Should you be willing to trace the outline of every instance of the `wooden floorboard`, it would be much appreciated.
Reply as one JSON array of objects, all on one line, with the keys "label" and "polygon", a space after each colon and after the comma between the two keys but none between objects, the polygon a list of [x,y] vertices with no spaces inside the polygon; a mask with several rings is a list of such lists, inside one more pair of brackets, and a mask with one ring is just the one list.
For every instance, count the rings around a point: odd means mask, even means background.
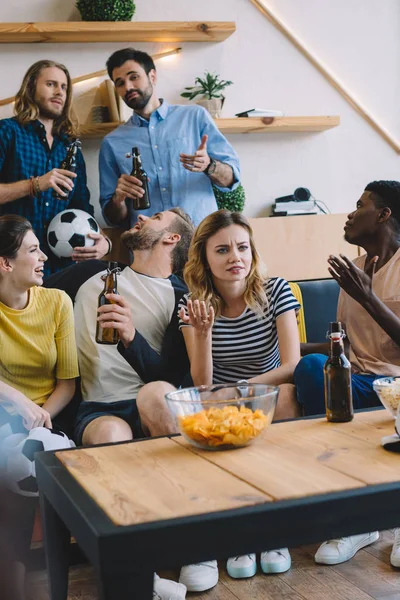
[{"label": "wooden floorboard", "polygon": [[[331,567],[315,564],[313,556],[319,545],[305,546],[292,550],[292,569],[283,575],[264,575],[259,573],[253,578],[246,580],[233,580],[226,574],[225,561],[220,561],[220,580],[215,588],[207,592],[187,595],[187,600],[372,600],[400,600],[400,570],[390,566],[389,559],[393,537],[392,532],[383,532],[378,542],[359,552],[351,561]],[[95,577],[92,568],[87,565],[71,567],[68,600],[98,600]],[[45,571],[40,571],[33,574],[33,600],[50,600],[47,590]],[[159,575],[177,579],[178,572],[167,571]]]}]

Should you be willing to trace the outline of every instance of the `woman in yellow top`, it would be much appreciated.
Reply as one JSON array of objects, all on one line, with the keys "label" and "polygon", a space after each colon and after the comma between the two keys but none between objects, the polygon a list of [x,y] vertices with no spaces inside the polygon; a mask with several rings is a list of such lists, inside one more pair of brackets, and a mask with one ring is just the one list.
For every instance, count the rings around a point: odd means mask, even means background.
[{"label": "woman in yellow top", "polygon": [[61,290],[42,288],[44,262],[48,259],[40,249],[38,241],[29,222],[25,218],[14,215],[0,216],[0,406],[10,413],[20,415],[27,430],[40,426],[52,427],[52,421],[71,400],[75,391],[75,379],[78,375],[78,369],[71,299]]},{"label": "woman in yellow top", "polygon": [[[78,375],[78,368],[74,329],[72,304],[70,298],[60,290],[42,288],[43,278],[43,266],[48,257],[41,251],[31,225],[25,218],[14,215],[0,216],[0,424],[11,423],[16,424],[20,431],[30,430],[36,427],[52,427],[61,411],[71,400],[75,391],[75,379]],[[9,554],[14,562],[15,572],[9,575],[21,585],[24,580],[24,574],[33,526],[33,518],[38,498],[29,498],[10,493],[7,512],[11,538],[9,542]]]}]

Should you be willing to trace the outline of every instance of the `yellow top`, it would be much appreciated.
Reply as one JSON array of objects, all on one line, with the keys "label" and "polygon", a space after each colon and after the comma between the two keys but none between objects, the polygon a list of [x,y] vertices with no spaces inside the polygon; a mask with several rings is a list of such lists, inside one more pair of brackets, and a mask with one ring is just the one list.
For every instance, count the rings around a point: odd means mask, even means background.
[{"label": "yellow top", "polygon": [[293,282],[289,282],[289,285],[294,296],[301,306],[301,307],[297,313],[297,320],[300,342],[301,343],[306,343],[307,341],[306,332],[306,328],[304,312],[302,296],[301,290],[298,284]]},{"label": "yellow top", "polygon": [[40,287],[34,287],[29,290],[29,298],[27,306],[21,310],[13,309],[0,302],[0,380],[20,391],[37,404],[42,405],[55,389],[57,379],[72,379],[79,375],[75,338],[72,302],[65,292],[55,289],[48,289]]}]

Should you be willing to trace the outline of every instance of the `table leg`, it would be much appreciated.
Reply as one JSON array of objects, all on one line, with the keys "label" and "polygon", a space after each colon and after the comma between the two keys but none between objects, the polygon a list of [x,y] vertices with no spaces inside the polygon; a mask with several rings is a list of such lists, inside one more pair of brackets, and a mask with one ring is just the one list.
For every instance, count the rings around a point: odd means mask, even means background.
[{"label": "table leg", "polygon": [[102,600],[153,600],[153,587],[154,573],[151,571],[143,571],[137,572],[133,571],[123,574],[110,572],[103,570],[98,573],[98,579],[99,595]]},{"label": "table leg", "polygon": [[50,596],[51,600],[67,600],[68,590],[69,557],[70,541],[70,533],[51,504],[42,493],[40,497],[42,524],[43,528],[48,578]]}]

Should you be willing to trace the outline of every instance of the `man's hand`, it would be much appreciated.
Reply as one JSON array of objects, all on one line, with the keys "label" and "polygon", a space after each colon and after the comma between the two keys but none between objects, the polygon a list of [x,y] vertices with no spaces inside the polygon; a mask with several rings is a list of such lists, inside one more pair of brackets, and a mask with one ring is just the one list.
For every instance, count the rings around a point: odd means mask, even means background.
[{"label": "man's hand", "polygon": [[194,155],[180,154],[180,160],[184,168],[190,171],[195,172],[203,172],[207,168],[210,163],[210,158],[207,152],[207,147],[208,135],[204,134],[202,138],[201,142],[197,150]]},{"label": "man's hand", "polygon": [[134,338],[136,331],[133,323],[131,309],[129,305],[122,295],[114,294],[107,294],[106,298],[113,303],[111,304],[101,306],[98,310],[99,315],[97,319],[102,328],[113,328],[117,329],[121,341],[126,348],[131,343]]},{"label": "man's hand", "polygon": [[13,405],[19,415],[22,417],[24,426],[28,431],[36,427],[43,427],[51,428],[52,424],[50,414],[45,410],[28,398],[22,395],[17,402],[13,403]]},{"label": "man's hand", "polygon": [[122,204],[127,197],[132,198],[141,198],[145,193],[141,181],[135,177],[126,174],[122,174],[118,179],[117,186],[115,191],[113,200],[118,204]]},{"label": "man's hand", "polygon": [[[66,198],[71,190],[72,192],[74,185],[72,179],[76,178],[76,174],[70,171],[63,169],[58,169],[54,168],[54,169],[39,177],[39,187],[42,192],[47,190],[51,188],[55,190],[62,198]],[[61,188],[65,188],[68,192],[66,192]]]},{"label": "man's hand", "polygon": [[328,270],[332,276],[346,293],[363,306],[370,300],[373,294],[372,287],[372,283],[377,261],[379,257],[375,256],[368,262],[366,262],[364,271],[355,266],[347,257],[340,255],[341,258],[331,255],[328,260],[330,266]]},{"label": "man's hand", "polygon": [[107,240],[102,233],[88,233],[87,237],[95,240],[95,245],[88,247],[74,247],[71,259],[77,262],[81,262],[85,260],[94,259],[101,259],[104,255],[108,253],[109,245]]}]

